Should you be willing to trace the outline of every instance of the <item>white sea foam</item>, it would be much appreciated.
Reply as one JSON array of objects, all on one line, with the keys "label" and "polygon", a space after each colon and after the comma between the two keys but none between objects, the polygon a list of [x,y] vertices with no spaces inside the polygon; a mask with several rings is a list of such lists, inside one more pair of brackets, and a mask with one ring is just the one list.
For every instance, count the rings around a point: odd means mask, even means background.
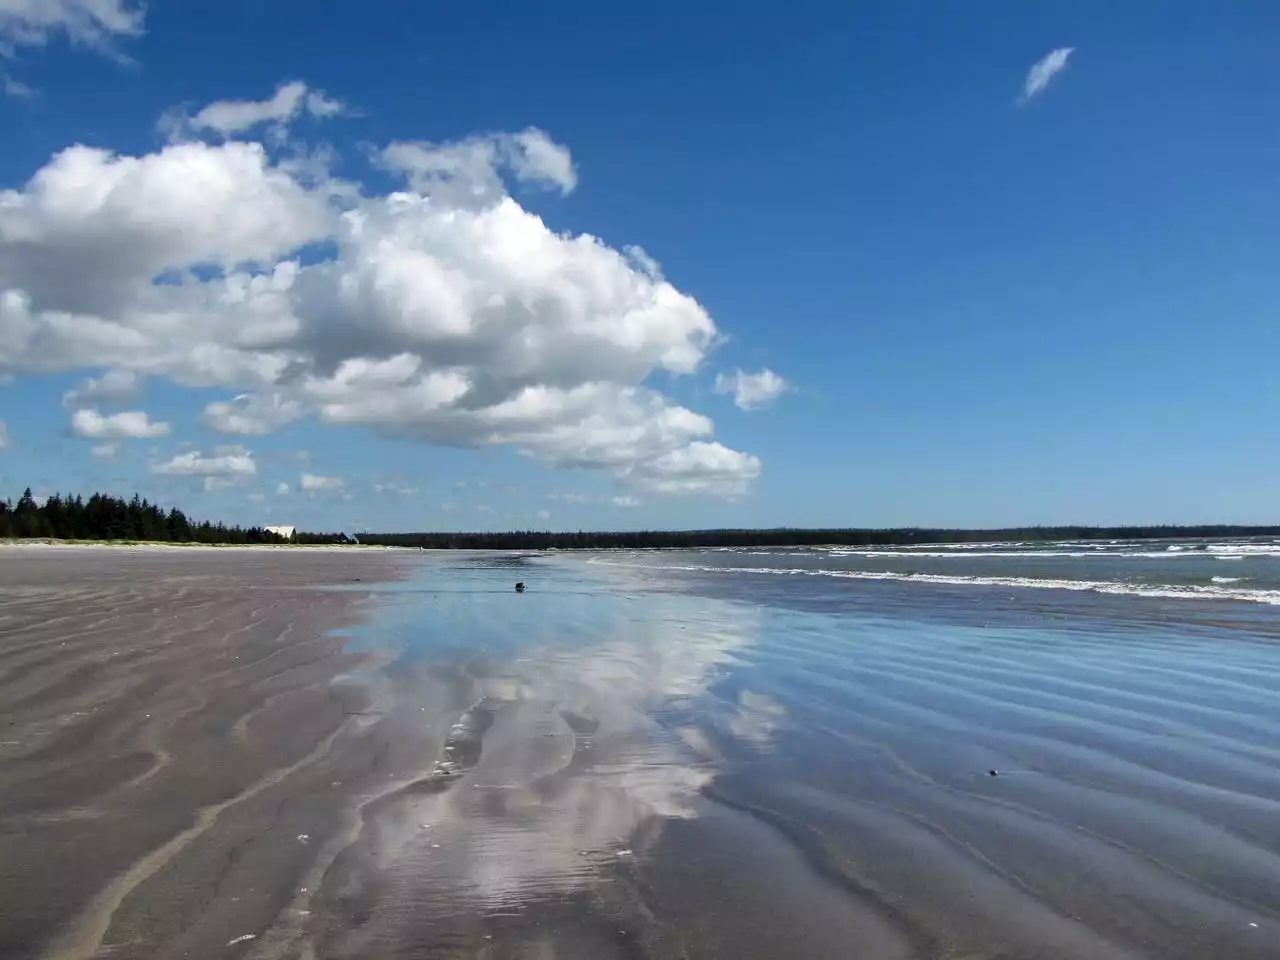
[{"label": "white sea foam", "polygon": [[784,553],[736,548],[718,548],[716,552],[732,550],[742,555],[814,555],[879,559],[903,558],[944,559],[1031,558],[1087,559],[1112,558],[1124,560],[1194,560],[1198,558],[1237,559],[1248,557],[1280,557],[1280,542],[1252,542],[1197,544],[1174,544],[1159,548],[1157,544],[1084,544],[1074,541],[1046,542],[1043,547],[1030,547],[1025,543],[994,543],[875,546],[861,547],[848,546],[824,548],[796,553]]},{"label": "white sea foam", "polygon": [[[921,550],[875,549],[858,549],[829,554],[835,557],[892,558],[896,557],[914,559],[950,559],[965,560],[979,558],[1097,558],[1097,554],[1090,551],[1020,550],[997,550],[985,551],[971,550],[963,552],[929,552]],[[1152,557],[1167,557],[1165,553],[1140,554],[1122,554],[1116,553],[1117,557],[1147,556]]]},{"label": "white sea foam", "polygon": [[1243,542],[1245,543],[1221,543],[1209,544],[1206,549],[1209,553],[1216,555],[1231,556],[1237,555],[1244,556],[1259,555],[1263,556],[1272,555],[1280,556],[1280,543],[1271,542],[1265,543]]},{"label": "white sea foam", "polygon": [[[1164,599],[1233,600],[1280,606],[1280,590],[1269,590],[1200,585],[1140,584],[1111,581],[989,576],[958,576],[914,573],[910,574],[878,571],[830,570],[794,568],[728,567],[708,565],[686,564],[647,568],[695,572],[798,576],[824,576],[845,579],[905,582],[965,586],[989,586],[1061,590]],[[598,559],[591,562],[615,565],[635,566]]]},{"label": "white sea foam", "polygon": [[1211,579],[1212,582],[1222,584],[1239,582],[1242,578],[1238,577],[1214,576]]},{"label": "white sea foam", "polygon": [[[935,550],[884,548],[861,548],[827,552],[826,556],[837,557],[933,559],[947,559],[964,560],[982,558],[1084,558],[1093,560],[1112,557],[1119,559],[1193,559],[1210,555],[1203,551],[1185,551],[1171,553],[1167,551],[1104,551],[1100,548],[1068,550],[1015,550],[981,550],[973,549],[962,552]],[[795,554],[743,553],[743,555],[799,555]]]}]

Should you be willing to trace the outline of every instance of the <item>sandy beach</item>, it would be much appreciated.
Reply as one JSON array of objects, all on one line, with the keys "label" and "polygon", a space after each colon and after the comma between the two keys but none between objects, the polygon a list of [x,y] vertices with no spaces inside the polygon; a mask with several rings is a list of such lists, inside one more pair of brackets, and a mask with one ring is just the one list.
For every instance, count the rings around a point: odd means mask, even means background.
[{"label": "sandy beach", "polygon": [[[293,900],[295,880],[315,858],[309,841],[335,832],[347,800],[346,783],[359,780],[374,760],[354,733],[369,702],[366,687],[333,681],[361,664],[333,631],[356,620],[365,600],[354,581],[390,580],[398,575],[387,553],[352,550],[253,550],[7,547],[0,552],[0,957],[21,958],[215,956],[226,943],[273,920]],[[340,583],[344,591],[310,589]]]},{"label": "sandy beach", "polygon": [[945,592],[890,582],[847,588],[836,580],[680,570],[681,553],[643,559],[340,550],[17,547],[0,552],[0,956],[36,960],[474,958],[478,960],[959,960],[1267,960],[1280,940],[1280,853],[1275,840],[1278,717],[1267,684],[1277,671],[1273,622],[1254,605],[1192,607],[1064,592]]}]

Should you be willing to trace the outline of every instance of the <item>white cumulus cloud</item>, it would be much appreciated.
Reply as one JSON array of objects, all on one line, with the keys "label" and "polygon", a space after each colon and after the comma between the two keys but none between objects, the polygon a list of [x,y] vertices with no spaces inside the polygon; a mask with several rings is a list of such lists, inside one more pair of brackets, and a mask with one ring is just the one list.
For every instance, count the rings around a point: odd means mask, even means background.
[{"label": "white cumulus cloud", "polygon": [[94,408],[84,408],[74,411],[71,418],[71,429],[76,436],[89,439],[106,440],[153,438],[168,435],[171,427],[165,422],[152,422],[145,411],[125,411],[104,415]]},{"label": "white cumulus cloud", "polygon": [[567,194],[577,187],[577,173],[568,149],[556,143],[543,131],[530,127],[505,139],[508,160],[517,177],[522,180],[558,187],[562,193]]},{"label": "white cumulus cloud", "polygon": [[381,150],[380,159],[385,168],[404,176],[418,194],[449,197],[450,202],[465,206],[494,201],[506,195],[502,174],[507,171],[520,182],[555,188],[566,195],[577,187],[577,174],[569,150],[553,141],[544,131],[530,127],[518,133],[490,134],[442,144],[423,141],[396,141]]},{"label": "white cumulus cloud", "polygon": [[612,503],[616,506],[623,508],[635,508],[643,505],[643,501],[631,495],[621,495],[612,497]]},{"label": "white cumulus cloud", "polygon": [[141,388],[141,379],[136,372],[126,369],[109,369],[100,377],[87,379],[79,387],[64,393],[62,398],[63,406],[73,407],[89,403],[112,403],[135,399],[139,395]]},{"label": "white cumulus cloud", "polygon": [[290,491],[290,487],[288,483],[282,481],[278,483],[275,491],[278,496],[282,496],[287,495]]},{"label": "white cumulus cloud", "polygon": [[1018,103],[1024,104],[1041,94],[1049,85],[1067,66],[1068,61],[1075,48],[1071,47],[1062,47],[1052,51],[1034,64],[1029,70]]},{"label": "white cumulus cloud", "polygon": [[[534,128],[442,143],[398,141],[376,152],[378,165],[399,177],[400,187],[387,193],[337,182],[319,165],[299,165],[273,140],[184,141],[136,157],[78,145],[61,150],[21,186],[0,191],[0,372],[29,373],[109,368],[119,374],[227,391],[204,409],[204,423],[225,435],[261,436],[300,418],[457,447],[510,446],[552,467],[600,470],[644,492],[738,496],[761,470],[759,459],[716,443],[712,421],[653,388],[654,374],[685,375],[697,372],[722,336],[701,303],[668,282],[650,254],[636,247],[614,248],[592,235],[555,230],[508,192],[511,181],[568,193],[579,176],[568,149]],[[204,117],[211,129],[243,132],[246,103]],[[257,107],[323,112],[329,108],[293,98],[286,85]]]},{"label": "white cumulus cloud", "polygon": [[197,450],[187,451],[176,455],[167,461],[151,465],[150,471],[154,474],[205,478],[207,487],[212,489],[224,483],[241,482],[246,481],[257,475],[257,466],[250,452],[240,447],[220,448],[208,456]]},{"label": "white cumulus cloud", "polygon": [[207,426],[222,434],[251,436],[268,434],[302,416],[305,412],[302,404],[276,393],[265,396],[243,394],[230,401],[209,403],[204,409],[202,419]]},{"label": "white cumulus cloud", "polygon": [[669,451],[646,463],[637,464],[629,472],[640,486],[653,491],[666,494],[681,494],[702,493],[731,498],[745,495],[750,484],[760,473],[761,463],[758,458],[729,448],[717,442],[704,442],[698,441]]},{"label": "white cumulus cloud", "polygon": [[790,388],[786,380],[771,370],[766,368],[755,374],[749,374],[739,369],[728,375],[723,373],[718,374],[715,381],[715,392],[732,395],[735,403],[739,408],[749,411],[763,408],[771,405]]},{"label": "white cumulus cloud", "polygon": [[17,47],[42,46],[60,34],[74,44],[107,50],[115,38],[137,36],[143,32],[145,9],[142,3],[131,0],[0,0],[0,55],[11,55]]},{"label": "white cumulus cloud", "polygon": [[[120,156],[98,148],[72,146],[59,153],[20,190],[0,190],[0,327],[0,363],[66,369],[84,365],[155,366],[177,370],[193,365],[187,355],[202,343],[184,342],[182,325],[216,323],[214,316],[183,316],[177,311],[221,308],[245,321],[273,295],[273,278],[237,276],[224,283],[156,286],[152,280],[168,271],[179,274],[201,264],[231,268],[250,261],[271,261],[324,234],[333,226],[327,201],[272,164],[263,144],[233,142],[217,146],[195,143],[173,145],[143,157]],[[252,346],[253,329],[238,329],[233,339]],[[206,351],[236,347],[235,342],[208,344]]]},{"label": "white cumulus cloud", "polygon": [[345,485],[342,479],[335,477],[316,475],[304,473],[300,475],[300,488],[305,492],[339,491],[343,489]]}]

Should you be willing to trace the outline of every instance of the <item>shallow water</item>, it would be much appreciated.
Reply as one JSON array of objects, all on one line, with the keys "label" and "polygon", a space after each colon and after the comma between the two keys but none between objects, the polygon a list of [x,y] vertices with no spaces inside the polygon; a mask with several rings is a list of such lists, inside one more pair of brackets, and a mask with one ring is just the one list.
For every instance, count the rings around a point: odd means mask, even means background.
[{"label": "shallow water", "polygon": [[[387,666],[360,678],[400,734],[387,742],[387,790],[367,799],[352,844],[339,855],[324,882],[322,955],[541,957],[1277,957],[1280,947],[1280,708],[1274,694],[1280,663],[1272,606],[1189,591],[1165,595],[1018,586],[991,578],[1190,585],[1218,560],[1139,557],[1010,557],[1011,547],[911,559],[956,570],[941,581],[759,573],[800,569],[876,573],[905,559],[811,551],[708,551],[511,556],[427,553],[412,581],[390,588],[396,603],[353,643],[387,651]],[[1251,589],[1272,590],[1269,554],[1254,554]],[[1151,566],[1185,565],[1160,579]]]}]

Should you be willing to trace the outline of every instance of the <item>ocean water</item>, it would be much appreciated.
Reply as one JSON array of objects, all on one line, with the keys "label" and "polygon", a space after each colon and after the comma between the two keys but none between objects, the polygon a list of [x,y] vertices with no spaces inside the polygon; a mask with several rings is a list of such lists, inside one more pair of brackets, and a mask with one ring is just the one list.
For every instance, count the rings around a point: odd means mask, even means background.
[{"label": "ocean water", "polygon": [[1022,587],[1172,599],[1192,598],[1233,600],[1280,605],[1280,541],[1271,537],[1228,540],[1092,541],[934,545],[887,548],[852,547],[751,549],[731,548],[697,551],[641,553],[608,559],[614,563],[643,557],[641,566],[700,572],[819,577],[923,583],[950,586]]},{"label": "ocean water", "polygon": [[388,731],[388,785],[364,807],[360,834],[326,878],[328,915],[340,918],[321,937],[325,956],[455,956],[569,957],[1276,958],[1280,949],[1280,542],[1254,541],[998,544],[892,550],[729,550],[517,555],[425,553],[409,581],[389,588],[382,616],[358,641],[385,653],[372,684]]}]

